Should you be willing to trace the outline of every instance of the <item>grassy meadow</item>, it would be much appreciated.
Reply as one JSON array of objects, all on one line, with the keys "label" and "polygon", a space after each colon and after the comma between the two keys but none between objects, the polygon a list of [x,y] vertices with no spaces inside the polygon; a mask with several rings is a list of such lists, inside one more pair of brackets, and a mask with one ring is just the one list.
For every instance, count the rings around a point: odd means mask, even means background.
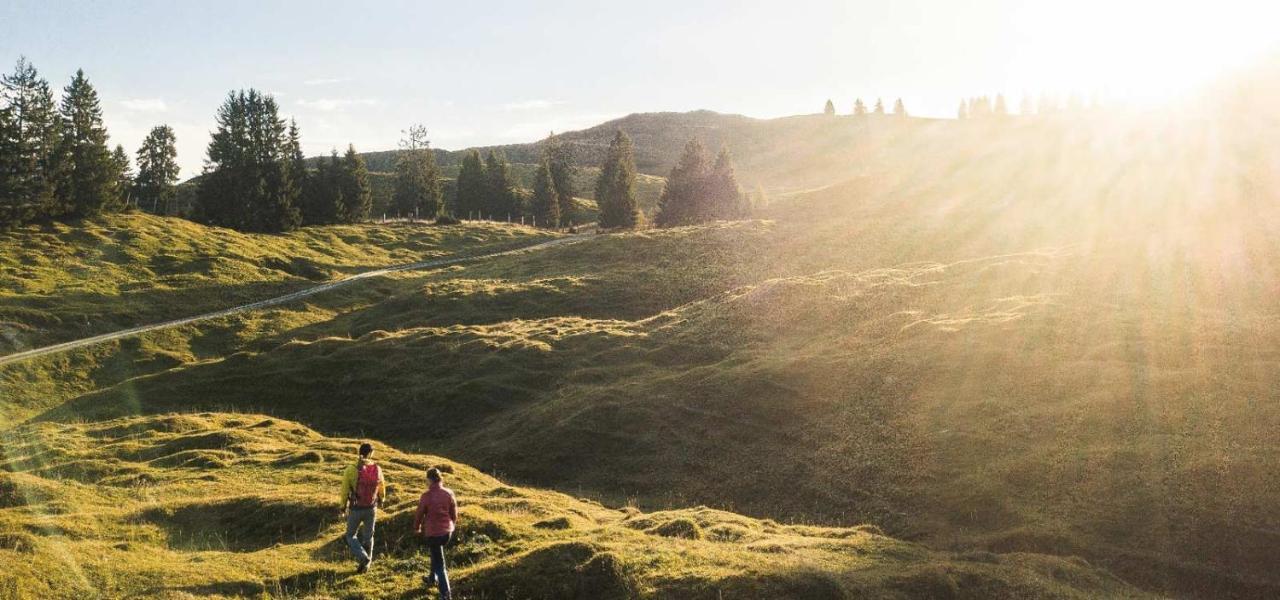
[{"label": "grassy meadow", "polygon": [[[476,597],[568,597],[599,589],[624,597],[1123,597],[1252,598],[1280,594],[1271,551],[1280,544],[1280,448],[1277,444],[1280,288],[1275,119],[1135,117],[1085,113],[1024,120],[875,122],[864,136],[843,116],[827,141],[854,140],[837,152],[788,134],[789,151],[743,157],[743,180],[786,171],[790,187],[749,220],[591,236],[574,244],[434,270],[399,273],[301,302],[0,368],[9,496],[46,498],[0,509],[17,533],[0,558],[21,568],[70,563],[77,568],[41,568],[62,580],[19,577],[25,595],[109,584],[124,594],[410,597],[418,553],[393,544],[385,581],[352,578],[336,553],[326,497],[351,441],[328,438],[370,436],[396,446],[394,481],[411,482],[429,462],[454,468],[468,536],[488,536],[460,547],[459,589]],[[212,288],[246,301],[377,265],[494,248],[552,236],[516,225],[333,227],[279,236],[241,236],[172,219],[130,216],[77,228],[31,227],[0,237],[4,322],[23,347],[225,305]],[[316,529],[263,532],[220,511],[308,523]],[[383,539],[394,544],[411,496],[401,488]],[[153,577],[129,575],[138,560],[150,561]],[[144,587],[162,575],[177,582],[163,590]],[[253,474],[266,474],[269,490],[252,488]],[[148,558],[115,547],[139,543]]]}]

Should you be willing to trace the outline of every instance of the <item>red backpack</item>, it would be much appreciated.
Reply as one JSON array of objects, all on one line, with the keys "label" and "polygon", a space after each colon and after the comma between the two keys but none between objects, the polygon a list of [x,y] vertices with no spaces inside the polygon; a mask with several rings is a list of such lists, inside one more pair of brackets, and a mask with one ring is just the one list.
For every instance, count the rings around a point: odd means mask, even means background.
[{"label": "red backpack", "polygon": [[379,467],[375,464],[370,463],[363,465],[357,466],[357,479],[354,492],[353,503],[356,507],[367,508],[375,505],[379,483],[381,477]]}]

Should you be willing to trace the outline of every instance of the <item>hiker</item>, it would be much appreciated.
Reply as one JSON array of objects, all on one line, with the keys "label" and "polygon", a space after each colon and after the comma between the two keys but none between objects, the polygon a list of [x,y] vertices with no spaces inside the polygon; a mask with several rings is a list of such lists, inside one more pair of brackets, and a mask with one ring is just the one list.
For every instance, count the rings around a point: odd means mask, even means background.
[{"label": "hiker", "polygon": [[357,573],[367,572],[373,560],[374,530],[377,506],[385,497],[385,483],[379,466],[372,461],[373,447],[366,441],[359,446],[359,456],[356,463],[347,467],[343,476],[341,495],[343,509],[347,516],[347,528],[344,538],[357,562]]},{"label": "hiker", "polygon": [[433,467],[427,470],[428,490],[421,495],[415,517],[413,532],[425,538],[430,554],[431,574],[424,577],[425,583],[428,588],[438,584],[441,600],[447,600],[451,597],[444,555],[444,548],[450,541],[457,518],[456,502],[452,491],[443,486],[441,470]]}]

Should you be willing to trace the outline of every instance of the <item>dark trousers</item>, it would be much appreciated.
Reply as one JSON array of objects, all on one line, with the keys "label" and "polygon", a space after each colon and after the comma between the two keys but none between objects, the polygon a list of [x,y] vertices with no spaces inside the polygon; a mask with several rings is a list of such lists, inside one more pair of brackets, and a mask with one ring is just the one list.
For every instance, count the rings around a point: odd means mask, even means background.
[{"label": "dark trousers", "polygon": [[434,581],[439,587],[441,598],[449,598],[451,593],[447,575],[447,570],[444,555],[444,548],[451,541],[451,535],[426,537],[426,540],[430,556],[431,574],[428,579]]}]

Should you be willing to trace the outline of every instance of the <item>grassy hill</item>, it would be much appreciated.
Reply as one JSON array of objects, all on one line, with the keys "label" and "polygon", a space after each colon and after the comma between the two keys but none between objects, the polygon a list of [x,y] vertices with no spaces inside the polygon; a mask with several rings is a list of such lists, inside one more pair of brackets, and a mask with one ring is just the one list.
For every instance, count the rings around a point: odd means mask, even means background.
[{"label": "grassy hill", "polygon": [[1082,561],[1031,554],[945,553],[886,537],[873,527],[837,528],[782,524],[704,508],[645,513],[633,508],[613,509],[558,493],[507,485],[472,468],[442,458],[381,448],[376,455],[389,481],[388,497],[376,532],[377,558],[372,574],[357,577],[339,539],[342,529],[334,501],[339,475],[357,441],[323,437],[305,426],[260,415],[205,413],[161,416],[69,425],[39,424],[8,431],[0,471],[0,594],[7,598],[142,597],[420,598],[426,556],[409,530],[427,466],[440,466],[460,500],[460,527],[450,555],[458,598],[728,598],[768,596],[802,598],[1131,598],[1142,594]]},{"label": "grassy hill", "polygon": [[[778,163],[789,183],[835,177],[817,188],[780,195],[756,220],[592,237],[571,246],[446,269],[381,278],[358,290],[83,352],[3,368],[5,425],[33,419],[60,423],[195,410],[265,413],[306,423],[327,435],[375,435],[409,450],[443,454],[512,479],[654,511],[704,504],[756,517],[842,525],[873,523],[895,536],[957,551],[1022,551],[1081,556],[1150,591],[1181,597],[1270,597],[1280,593],[1269,556],[1280,543],[1280,450],[1272,434],[1280,424],[1278,334],[1280,151],[1276,113],[1257,109],[1193,115],[1064,114],[1042,119],[949,123],[884,121],[848,149],[793,152],[831,160]],[[495,239],[521,238],[526,228],[488,225]],[[14,314],[9,321],[32,329],[37,318]]]}]

